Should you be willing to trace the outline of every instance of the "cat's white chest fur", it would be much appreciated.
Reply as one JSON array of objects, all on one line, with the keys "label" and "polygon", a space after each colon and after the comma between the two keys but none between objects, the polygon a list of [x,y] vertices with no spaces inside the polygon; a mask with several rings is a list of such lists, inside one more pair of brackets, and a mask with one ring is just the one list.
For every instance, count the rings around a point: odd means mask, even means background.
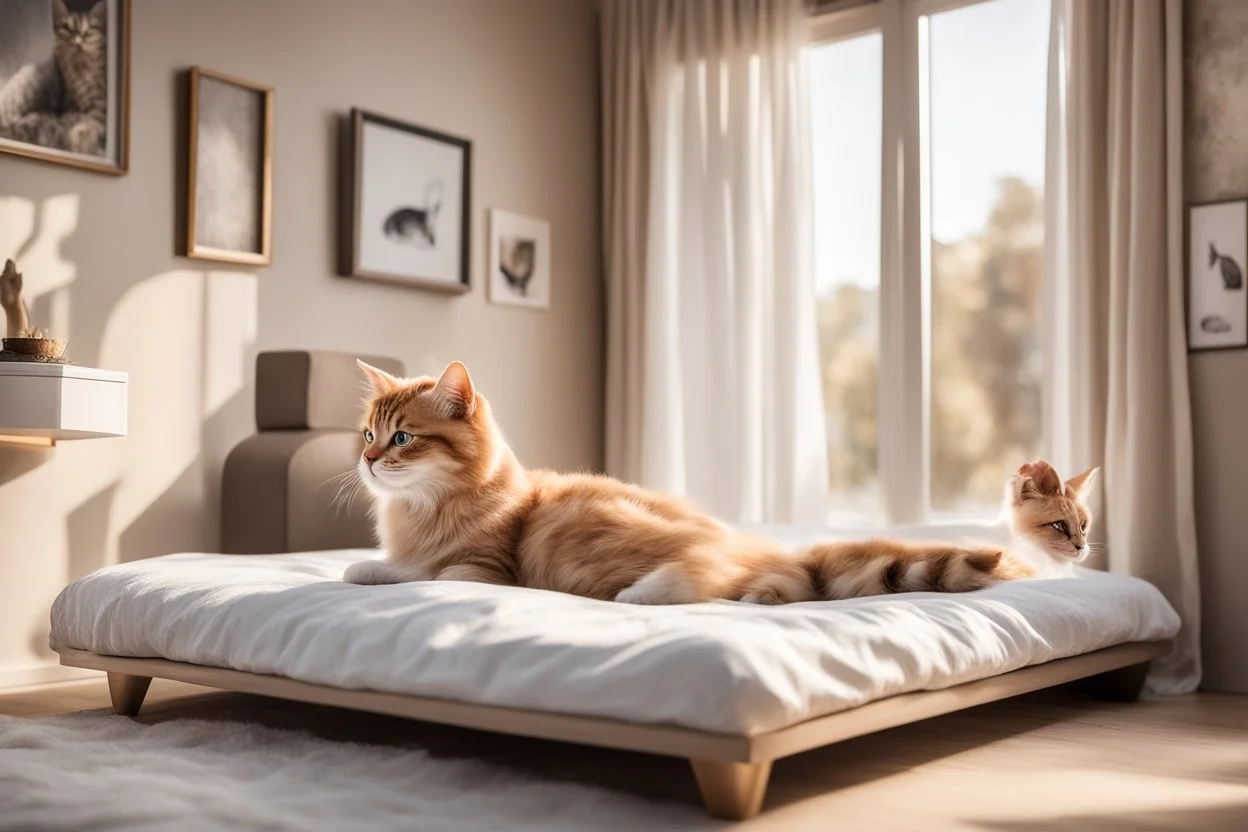
[{"label": "cat's white chest fur", "polygon": [[434,526],[433,515],[437,511],[436,504],[416,503],[389,498],[378,498],[377,512],[382,521],[377,525],[381,546],[388,562],[401,562],[405,571],[413,575],[408,580],[431,580],[434,576],[433,564],[450,552],[451,541],[442,540],[439,535],[430,533]]},{"label": "cat's white chest fur", "polygon": [[1031,566],[1036,572],[1035,578],[1043,579],[1060,578],[1072,578],[1077,577],[1074,562],[1070,560],[1062,561],[1057,560],[1042,548],[1029,541],[1016,538],[1011,545],[1011,553]]}]

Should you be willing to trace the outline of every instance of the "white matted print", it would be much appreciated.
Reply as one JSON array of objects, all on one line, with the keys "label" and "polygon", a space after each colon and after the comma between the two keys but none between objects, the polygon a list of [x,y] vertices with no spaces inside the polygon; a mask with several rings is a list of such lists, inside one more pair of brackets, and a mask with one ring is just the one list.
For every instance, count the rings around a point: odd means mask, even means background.
[{"label": "white matted print", "polygon": [[1245,268],[1248,263],[1248,199],[1193,206],[1189,210],[1188,335],[1189,348],[1193,350],[1240,347],[1248,346],[1248,291],[1245,287]]},{"label": "white matted print", "polygon": [[470,142],[358,110],[353,112],[351,215],[349,247],[351,254],[345,272],[350,275],[453,291],[465,291],[469,288],[468,267]]},{"label": "white matted print", "polygon": [[489,293],[491,302],[549,310],[551,295],[551,229],[547,221],[495,209],[491,211]]}]

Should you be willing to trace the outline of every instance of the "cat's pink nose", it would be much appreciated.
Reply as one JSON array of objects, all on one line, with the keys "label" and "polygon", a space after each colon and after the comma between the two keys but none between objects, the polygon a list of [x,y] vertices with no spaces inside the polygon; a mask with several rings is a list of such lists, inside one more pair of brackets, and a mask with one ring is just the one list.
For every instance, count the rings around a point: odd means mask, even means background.
[{"label": "cat's pink nose", "polygon": [[377,456],[370,456],[369,454],[365,453],[363,457],[371,472],[374,463],[376,462],[379,457]]}]

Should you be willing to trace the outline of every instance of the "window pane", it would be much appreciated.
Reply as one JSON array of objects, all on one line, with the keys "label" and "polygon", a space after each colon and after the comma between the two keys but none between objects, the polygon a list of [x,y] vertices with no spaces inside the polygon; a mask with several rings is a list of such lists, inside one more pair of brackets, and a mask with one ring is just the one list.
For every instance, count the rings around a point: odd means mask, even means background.
[{"label": "window pane", "polygon": [[880,508],[877,473],[877,392],[880,264],[882,68],[882,40],[878,32],[813,48],[811,58],[814,197],[816,232],[815,258],[820,357],[829,442],[830,516],[831,521],[878,520]]},{"label": "window pane", "polygon": [[1037,456],[1041,438],[1040,388],[1042,369],[1039,328],[1042,296],[1043,199],[1049,0],[993,0],[929,17],[931,300],[931,505],[939,513],[986,514],[996,510],[1006,477],[1022,462]]}]

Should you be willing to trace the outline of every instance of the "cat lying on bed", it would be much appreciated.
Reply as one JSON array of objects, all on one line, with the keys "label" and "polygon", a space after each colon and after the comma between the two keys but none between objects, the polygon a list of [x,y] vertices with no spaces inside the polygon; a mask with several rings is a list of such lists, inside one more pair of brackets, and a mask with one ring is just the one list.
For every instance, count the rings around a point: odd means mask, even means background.
[{"label": "cat lying on bed", "polygon": [[354,563],[343,576],[348,583],[376,584],[431,580],[464,580],[547,589],[600,599],[639,604],[677,604],[723,599],[769,604],[856,597],[903,591],[971,591],[1009,579],[1062,574],[1086,556],[1089,515],[1084,502],[1095,468],[1064,483],[1043,460],[1024,465],[1007,485],[1006,503],[1015,542],[1009,547],[876,540],[819,544],[791,554],[774,541],[733,530],[680,500],[601,476],[524,470],[502,437],[485,398],[475,391],[464,364],[452,363],[439,378],[400,379],[360,362],[372,385],[357,474],[375,499],[377,530],[387,558]]}]

